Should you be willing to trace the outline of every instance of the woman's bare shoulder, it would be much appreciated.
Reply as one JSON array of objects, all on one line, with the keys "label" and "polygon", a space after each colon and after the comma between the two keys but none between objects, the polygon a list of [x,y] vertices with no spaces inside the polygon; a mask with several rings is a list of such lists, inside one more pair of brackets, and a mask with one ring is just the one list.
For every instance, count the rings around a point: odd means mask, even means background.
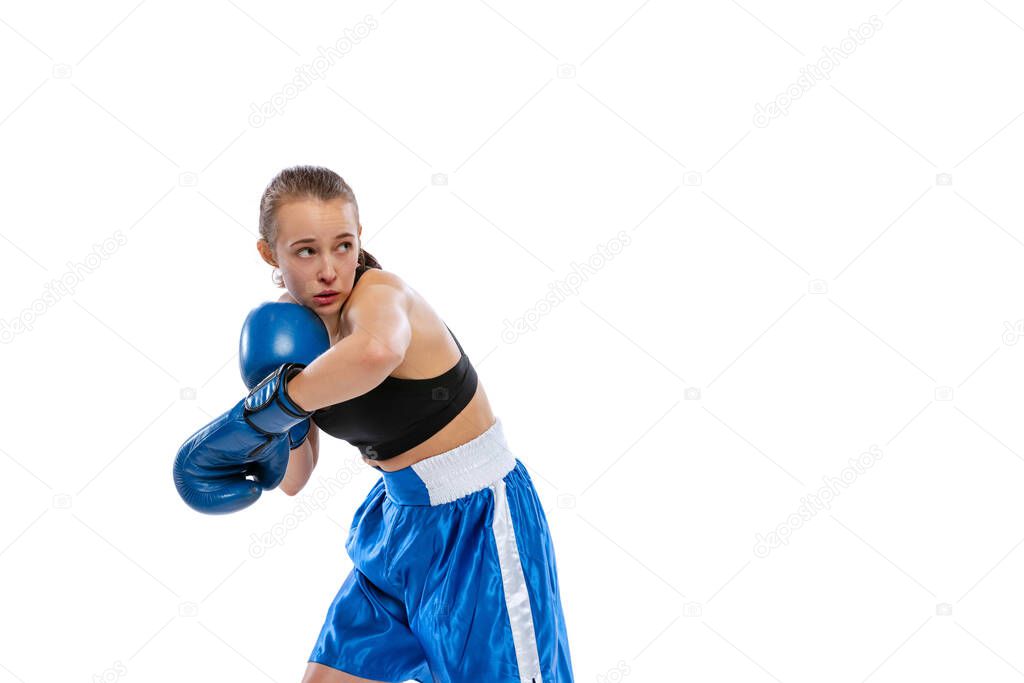
[{"label": "woman's bare shoulder", "polygon": [[375,284],[383,284],[404,289],[409,285],[399,276],[395,273],[390,271],[386,271],[376,268],[368,268],[360,278],[360,282],[366,281]]},{"label": "woman's bare shoulder", "polygon": [[[392,295],[397,294],[407,305],[411,299],[416,298],[416,292],[405,280],[393,272],[373,268],[366,270],[360,278],[356,288],[353,292],[353,301],[361,300],[361,295],[369,294],[369,290],[382,286],[392,290]],[[370,300],[375,297],[369,296]]]}]

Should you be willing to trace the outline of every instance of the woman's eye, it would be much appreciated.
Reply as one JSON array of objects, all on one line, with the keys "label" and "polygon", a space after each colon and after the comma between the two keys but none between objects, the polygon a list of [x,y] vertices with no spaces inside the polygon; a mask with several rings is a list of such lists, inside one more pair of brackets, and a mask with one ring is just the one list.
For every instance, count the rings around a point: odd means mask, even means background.
[{"label": "woman's eye", "polygon": [[[304,256],[306,252],[313,253],[313,249],[309,247],[304,247],[295,252],[297,256]],[[345,247],[345,251],[351,250],[353,243],[351,242],[344,242],[339,245],[339,247]]]}]

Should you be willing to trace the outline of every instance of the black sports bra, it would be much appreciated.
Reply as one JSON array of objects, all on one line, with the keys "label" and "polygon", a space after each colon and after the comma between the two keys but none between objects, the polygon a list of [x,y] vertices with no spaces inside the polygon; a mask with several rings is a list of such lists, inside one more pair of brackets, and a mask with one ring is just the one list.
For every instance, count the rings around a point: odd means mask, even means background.
[{"label": "black sports bra", "polygon": [[[312,417],[313,422],[326,433],[356,446],[364,457],[373,460],[386,460],[414,447],[438,432],[453,419],[470,401],[476,392],[478,381],[477,374],[457,339],[449,327],[449,332],[459,348],[460,357],[456,364],[442,374],[432,378],[417,379],[386,377],[383,382],[368,392],[352,399],[316,410]],[[356,275],[356,282],[367,268],[359,265]]]}]

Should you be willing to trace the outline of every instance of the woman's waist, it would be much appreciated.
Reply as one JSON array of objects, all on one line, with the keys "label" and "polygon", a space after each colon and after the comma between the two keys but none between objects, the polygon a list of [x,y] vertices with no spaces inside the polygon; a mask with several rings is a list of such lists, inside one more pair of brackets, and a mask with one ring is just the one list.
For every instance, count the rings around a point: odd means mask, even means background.
[{"label": "woman's waist", "polygon": [[398,505],[438,505],[450,502],[480,490],[501,479],[516,467],[518,461],[509,449],[500,419],[496,418],[489,428],[474,438],[451,449],[423,459],[401,469],[381,471],[387,498]]}]

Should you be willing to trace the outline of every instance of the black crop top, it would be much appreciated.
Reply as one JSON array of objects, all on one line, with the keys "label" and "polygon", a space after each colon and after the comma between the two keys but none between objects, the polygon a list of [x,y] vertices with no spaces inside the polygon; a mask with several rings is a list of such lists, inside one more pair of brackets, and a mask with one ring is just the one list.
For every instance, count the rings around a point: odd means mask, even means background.
[{"label": "black crop top", "polygon": [[[476,372],[457,339],[448,328],[459,349],[460,357],[456,364],[444,373],[432,378],[415,379],[386,377],[383,382],[368,392],[352,399],[316,410],[312,417],[313,422],[326,433],[356,446],[364,457],[373,460],[387,460],[423,442],[446,426],[470,401],[476,392],[478,381]],[[356,273],[356,282],[367,268],[359,266]]]}]

